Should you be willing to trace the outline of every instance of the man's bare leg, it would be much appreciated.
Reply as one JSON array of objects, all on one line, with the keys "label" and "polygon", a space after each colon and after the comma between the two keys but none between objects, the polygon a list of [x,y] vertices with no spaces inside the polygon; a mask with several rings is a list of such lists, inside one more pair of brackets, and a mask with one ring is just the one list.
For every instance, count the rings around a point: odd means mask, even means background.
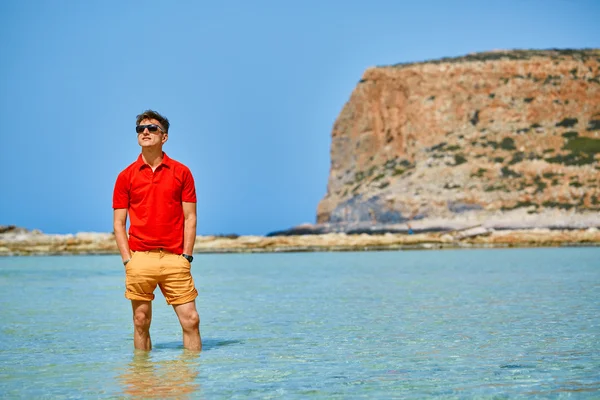
[{"label": "man's bare leg", "polygon": [[202,344],[200,334],[199,325],[200,319],[196,307],[195,300],[184,304],[172,305],[179,319],[183,332],[183,344],[184,348],[194,351],[202,351]]},{"label": "man's bare leg", "polygon": [[133,319],[134,327],[134,345],[135,349],[144,350],[151,350],[152,346],[149,330],[150,328],[152,316],[152,305],[150,301],[146,301],[132,300]]}]

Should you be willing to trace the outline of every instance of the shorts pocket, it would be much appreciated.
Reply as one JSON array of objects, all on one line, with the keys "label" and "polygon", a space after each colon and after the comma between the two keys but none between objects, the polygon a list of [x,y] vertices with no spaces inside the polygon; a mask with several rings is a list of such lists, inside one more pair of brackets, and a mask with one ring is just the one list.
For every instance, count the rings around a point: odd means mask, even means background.
[{"label": "shorts pocket", "polygon": [[127,271],[131,266],[134,261],[135,255],[138,253],[134,251],[132,251],[132,254],[129,260],[125,266],[125,270]]},{"label": "shorts pocket", "polygon": [[180,260],[182,260],[184,266],[189,269],[191,268],[191,264],[183,255],[179,255]]}]

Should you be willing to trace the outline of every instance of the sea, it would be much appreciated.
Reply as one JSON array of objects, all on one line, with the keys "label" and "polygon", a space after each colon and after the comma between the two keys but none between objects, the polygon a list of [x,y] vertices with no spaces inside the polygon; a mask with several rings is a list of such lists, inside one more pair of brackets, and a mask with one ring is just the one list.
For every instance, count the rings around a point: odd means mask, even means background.
[{"label": "sea", "polygon": [[157,289],[151,331],[153,350],[148,352],[133,351],[131,304],[124,297],[124,270],[119,256],[48,256],[0,257],[0,399],[298,399],[532,399],[600,399],[600,247],[575,247],[567,248],[431,250],[408,251],[241,254],[196,254],[192,269],[199,293],[197,300],[204,350],[198,354],[183,349],[178,319]]}]

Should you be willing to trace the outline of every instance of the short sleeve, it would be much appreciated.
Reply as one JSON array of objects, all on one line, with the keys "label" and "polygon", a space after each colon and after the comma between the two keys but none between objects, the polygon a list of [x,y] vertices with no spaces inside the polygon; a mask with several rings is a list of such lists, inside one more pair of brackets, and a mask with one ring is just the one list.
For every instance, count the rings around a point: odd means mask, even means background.
[{"label": "short sleeve", "polygon": [[191,171],[187,168],[185,168],[183,174],[183,183],[182,198],[182,202],[196,203],[197,201],[195,187],[195,183]]},{"label": "short sleeve", "polygon": [[127,179],[127,175],[124,171],[119,174],[117,178],[113,194],[113,209],[121,209],[129,207],[129,180]]}]

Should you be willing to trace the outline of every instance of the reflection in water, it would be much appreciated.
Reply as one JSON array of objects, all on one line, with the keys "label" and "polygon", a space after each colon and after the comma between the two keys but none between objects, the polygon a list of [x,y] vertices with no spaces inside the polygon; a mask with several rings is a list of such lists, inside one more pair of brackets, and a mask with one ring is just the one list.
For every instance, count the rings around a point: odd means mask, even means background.
[{"label": "reflection in water", "polygon": [[200,385],[195,380],[199,373],[199,353],[184,351],[177,359],[153,361],[151,352],[144,352],[136,351],[125,372],[118,377],[123,389],[123,393],[134,398],[187,398],[192,394],[200,389]]}]

